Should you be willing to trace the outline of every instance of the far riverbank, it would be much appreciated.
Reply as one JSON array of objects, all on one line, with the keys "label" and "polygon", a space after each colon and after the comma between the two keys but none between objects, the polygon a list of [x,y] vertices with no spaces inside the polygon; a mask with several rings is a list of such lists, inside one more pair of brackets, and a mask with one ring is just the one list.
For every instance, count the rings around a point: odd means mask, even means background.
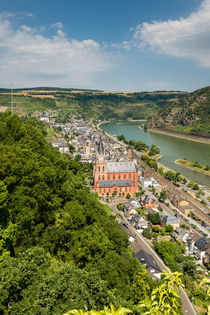
[{"label": "far riverbank", "polygon": [[107,120],[99,122],[96,126],[98,129],[102,124],[111,123],[115,123],[117,124],[127,122],[143,122],[147,120],[143,119],[140,119],[136,120],[130,119],[128,120],[121,120],[117,121]]},{"label": "far riverbank", "polygon": [[184,139],[198,142],[203,143],[210,144],[210,138],[206,138],[204,137],[191,135],[187,134],[179,133],[171,131],[165,130],[156,129],[148,128],[147,131],[154,133],[162,134],[171,136]]},{"label": "far riverbank", "polygon": [[210,143],[204,143],[201,141],[192,141],[190,138],[186,139],[179,137],[175,137],[171,135],[163,134],[149,131],[145,133],[144,129],[138,128],[140,122],[137,122],[120,121],[116,122],[100,122],[100,129],[112,135],[116,135],[123,134],[129,142],[130,138],[136,141],[142,141],[149,146],[153,144],[159,146],[162,156],[158,161],[159,162],[170,169],[172,169],[177,172],[179,172],[194,182],[203,185],[210,187],[209,176],[206,175],[187,168],[183,168],[182,166],[175,163],[174,162],[176,159],[185,158],[189,160],[200,161],[198,162],[204,165],[210,165]]}]

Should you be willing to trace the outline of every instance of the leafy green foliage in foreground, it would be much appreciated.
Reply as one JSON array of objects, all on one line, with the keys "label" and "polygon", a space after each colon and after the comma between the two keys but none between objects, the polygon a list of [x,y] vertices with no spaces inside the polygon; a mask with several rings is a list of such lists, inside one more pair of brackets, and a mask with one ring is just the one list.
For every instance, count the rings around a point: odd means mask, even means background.
[{"label": "leafy green foliage in foreground", "polygon": [[81,270],[74,266],[61,262],[54,262],[50,256],[45,250],[35,246],[33,249],[29,249],[15,258],[7,257],[1,265],[0,274],[0,287],[1,291],[0,300],[0,312],[2,313],[8,310],[10,314],[61,314],[71,308],[82,308],[84,309],[99,308],[108,303],[116,303],[114,296],[108,290],[106,282],[100,279],[98,273],[93,270],[89,272]]},{"label": "leafy green foliage in foreground", "polygon": [[[0,260],[0,291],[4,292],[0,299],[0,308],[3,312],[18,313],[30,313],[39,314],[58,314],[71,308],[79,307],[85,310],[93,307],[100,310],[102,305],[113,303],[115,306],[128,304],[133,306],[133,296],[131,292],[137,274],[143,272],[144,268],[133,257],[128,245],[128,237],[113,217],[109,215],[105,206],[100,203],[95,195],[90,193],[89,189],[85,184],[85,172],[86,166],[72,159],[67,155],[63,155],[44,141],[44,133],[33,120],[21,120],[18,116],[7,113],[0,115]],[[144,277],[142,288],[147,288],[148,279]],[[145,293],[151,292],[152,281]]]},{"label": "leafy green foliage in foreground", "polygon": [[[173,274],[164,271],[163,276],[163,283],[158,287],[153,290],[150,297],[147,297],[139,303],[136,309],[135,313],[139,313],[140,309],[143,309],[143,314],[148,315],[159,315],[163,314],[166,315],[175,314],[173,315],[181,314],[181,311],[179,302],[179,298],[180,294],[179,287],[182,286],[181,279],[181,274],[177,272],[173,273]],[[114,306],[110,304],[110,308],[106,307],[101,311],[97,311],[93,310],[86,312],[81,311],[83,310],[72,310],[63,315],[71,315],[69,314],[78,315],[95,315],[99,314],[106,315],[124,315],[133,312],[126,308],[120,307],[119,309],[115,310]]]}]

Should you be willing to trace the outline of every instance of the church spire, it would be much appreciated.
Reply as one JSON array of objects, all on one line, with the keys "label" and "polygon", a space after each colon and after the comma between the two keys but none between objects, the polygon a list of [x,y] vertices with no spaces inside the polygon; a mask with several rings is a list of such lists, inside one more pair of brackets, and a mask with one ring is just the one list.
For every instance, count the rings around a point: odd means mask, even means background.
[{"label": "church spire", "polygon": [[98,144],[98,154],[100,155],[104,155],[104,149],[102,141],[102,140],[101,136]]}]

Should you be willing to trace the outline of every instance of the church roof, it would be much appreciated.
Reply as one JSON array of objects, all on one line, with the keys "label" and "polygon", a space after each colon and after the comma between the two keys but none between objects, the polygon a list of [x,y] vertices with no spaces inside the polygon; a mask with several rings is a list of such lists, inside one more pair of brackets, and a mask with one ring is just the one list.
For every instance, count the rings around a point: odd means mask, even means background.
[{"label": "church roof", "polygon": [[137,172],[137,167],[134,161],[123,161],[119,162],[107,162],[106,173],[112,173],[129,172]]},{"label": "church roof", "polygon": [[98,181],[99,188],[103,188],[107,187],[109,188],[114,186],[123,187],[131,187],[132,185],[132,181],[130,180],[108,180],[104,181]]},{"label": "church roof", "polygon": [[98,144],[98,154],[104,154],[104,149],[102,141],[102,140],[101,136]]}]

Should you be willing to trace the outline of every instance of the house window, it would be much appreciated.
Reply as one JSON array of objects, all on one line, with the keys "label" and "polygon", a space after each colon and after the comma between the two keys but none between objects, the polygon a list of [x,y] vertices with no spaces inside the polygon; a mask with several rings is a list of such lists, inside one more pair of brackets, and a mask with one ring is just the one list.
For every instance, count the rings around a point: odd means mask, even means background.
[{"label": "house window", "polygon": [[98,177],[98,180],[100,180],[100,174]]},{"label": "house window", "polygon": [[106,179],[105,178],[103,174],[102,180]]},{"label": "house window", "polygon": [[105,172],[105,167],[103,165],[103,172]]},{"label": "house window", "polygon": [[100,165],[98,168],[98,172],[100,172]]}]

